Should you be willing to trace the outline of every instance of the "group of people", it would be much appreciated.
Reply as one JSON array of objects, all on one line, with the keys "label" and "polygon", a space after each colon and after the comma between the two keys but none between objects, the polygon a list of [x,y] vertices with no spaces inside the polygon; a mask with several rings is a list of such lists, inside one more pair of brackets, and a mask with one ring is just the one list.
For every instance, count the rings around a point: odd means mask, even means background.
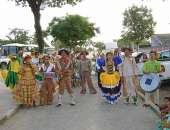
[{"label": "group of people", "polygon": [[98,85],[100,89],[101,87],[102,94],[110,104],[116,104],[119,99],[119,98],[123,96],[125,100],[126,103],[132,103],[137,104],[137,94],[138,80],[137,76],[138,72],[136,63],[134,58],[132,57],[131,52],[132,52],[131,48],[123,48],[122,51],[124,52],[124,56],[122,58],[119,54],[119,50],[115,50],[114,53],[110,52],[107,52],[105,58],[103,54],[102,54],[98,57],[96,62],[97,62],[98,81]]},{"label": "group of people", "polygon": [[[102,94],[106,99],[109,103],[113,104],[117,102],[119,98],[119,97],[123,97],[125,102],[126,103],[130,103],[137,104],[138,99],[137,95],[137,90],[141,89],[139,81],[139,71],[136,62],[135,58],[132,55],[132,49],[127,47],[122,49],[122,52],[124,52],[124,55],[119,56],[119,51],[115,49],[114,53],[110,52],[107,52],[105,57],[102,53],[101,53],[97,59],[96,62],[96,66],[98,74],[98,86],[100,87],[103,94]],[[142,70],[144,74],[145,75],[155,73],[153,74],[157,74],[161,72],[161,66],[159,61],[157,61],[157,55],[156,51],[151,51],[150,53],[150,57],[142,56],[144,57],[142,61],[144,64]],[[145,101],[144,106],[149,106],[149,102],[151,93],[145,92]],[[153,93],[155,96],[155,104],[157,103],[157,99],[156,95],[157,91]]]},{"label": "group of people", "polygon": [[[106,101],[111,104],[115,104],[122,96],[125,103],[131,103],[136,105],[138,101],[138,91],[144,90],[145,89],[142,90],[139,81],[139,71],[137,66],[136,61],[132,56],[132,49],[130,48],[123,48],[124,55],[122,56],[119,55],[118,50],[115,50],[114,53],[110,52],[106,52],[106,57],[102,52],[99,56],[96,61],[96,67],[98,74],[98,85],[102,92],[102,96],[105,97]],[[165,97],[165,103],[163,106],[159,106],[159,96],[158,98],[159,89],[150,92],[146,91],[144,91],[144,93],[145,97],[143,106],[145,107],[150,106],[150,101],[153,100],[153,101],[160,109],[161,115],[161,119],[158,124],[158,130],[170,130],[170,97]],[[145,76],[146,75],[157,75],[160,73],[165,71],[158,60],[158,56],[156,51],[151,51],[148,58],[147,54],[143,54],[141,60],[140,58],[140,62],[143,62],[143,66],[142,70]],[[150,83],[155,81],[156,80],[151,81],[153,80],[148,79],[148,81],[143,82],[150,85],[152,84]]]},{"label": "group of people", "polygon": [[80,94],[86,94],[86,90],[87,90],[86,86],[88,86],[90,94],[96,94],[97,92],[93,84],[91,76],[92,69],[91,60],[86,57],[89,54],[85,51],[81,51],[77,57],[73,55],[66,49],[60,49],[57,55],[56,51],[53,55],[41,55],[38,51],[32,50],[31,55],[23,56],[23,49],[19,49],[18,54],[13,54],[8,57],[10,57],[10,61],[8,64],[2,63],[1,70],[1,77],[5,80],[5,85],[11,89],[15,99],[22,105],[28,107],[39,105],[51,105],[53,102],[53,97],[56,90],[58,94],[58,100],[57,107],[61,106],[63,102],[63,97],[65,89],[66,89],[70,97],[70,105],[76,105],[75,98],[73,92],[73,84],[75,85],[81,86]]}]

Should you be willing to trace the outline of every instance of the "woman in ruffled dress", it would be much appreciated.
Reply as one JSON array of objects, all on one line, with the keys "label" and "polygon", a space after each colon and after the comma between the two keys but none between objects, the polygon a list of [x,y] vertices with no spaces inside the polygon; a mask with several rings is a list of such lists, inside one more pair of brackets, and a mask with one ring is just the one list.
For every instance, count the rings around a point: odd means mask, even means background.
[{"label": "woman in ruffled dress", "polygon": [[105,72],[101,73],[100,78],[102,86],[100,87],[102,92],[102,96],[105,97],[108,103],[113,104],[117,103],[118,100],[121,95],[120,89],[121,90],[120,80],[120,76],[118,72],[116,70],[115,72],[115,67],[113,59],[113,55],[112,52],[107,52],[106,55]]},{"label": "woman in ruffled dress", "polygon": [[36,66],[32,64],[31,63],[31,56],[26,56],[24,59],[24,63],[22,69],[21,67],[20,73],[19,71],[21,77],[20,78],[19,82],[17,83],[16,88],[15,96],[16,100],[20,102],[23,105],[27,107],[31,107],[35,105],[36,105],[36,100],[38,95],[38,91],[35,78]]}]

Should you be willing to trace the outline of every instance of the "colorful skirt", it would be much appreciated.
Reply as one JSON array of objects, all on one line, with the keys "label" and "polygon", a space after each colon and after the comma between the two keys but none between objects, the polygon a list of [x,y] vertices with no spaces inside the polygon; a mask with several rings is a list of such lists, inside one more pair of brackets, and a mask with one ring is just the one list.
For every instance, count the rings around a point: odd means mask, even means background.
[{"label": "colorful skirt", "polygon": [[118,99],[121,95],[121,91],[120,93],[121,87],[120,80],[120,76],[118,72],[115,72],[111,74],[109,74],[105,72],[103,72],[100,76],[101,83],[100,88],[102,92],[102,96],[106,98],[104,99],[106,99],[108,103],[113,104],[116,102],[117,102]]},{"label": "colorful skirt", "polygon": [[33,106],[37,99],[38,95],[38,89],[36,83],[37,82],[33,79],[21,79],[18,83],[16,87],[15,95],[15,99],[21,103],[21,104],[29,106]]},{"label": "colorful skirt", "polygon": [[19,78],[16,72],[10,71],[9,70],[5,83],[7,87],[14,88]]}]

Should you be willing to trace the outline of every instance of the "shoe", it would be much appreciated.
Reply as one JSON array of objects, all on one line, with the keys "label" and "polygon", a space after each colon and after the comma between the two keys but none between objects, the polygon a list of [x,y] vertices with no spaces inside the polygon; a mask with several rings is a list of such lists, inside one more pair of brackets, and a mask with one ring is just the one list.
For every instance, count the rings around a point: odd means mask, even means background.
[{"label": "shoe", "polygon": [[125,104],[129,104],[130,99],[128,98],[130,97],[126,97],[125,100],[124,104],[125,102]]},{"label": "shoe", "polygon": [[58,98],[58,104],[55,106],[58,107],[62,106],[62,95],[59,95]]},{"label": "shoe", "polygon": [[72,105],[72,106],[76,105],[76,103],[73,96],[71,96],[71,100],[70,105]]},{"label": "shoe", "polygon": [[133,104],[137,105],[137,97],[135,96],[131,98],[133,98]]},{"label": "shoe", "polygon": [[86,90],[84,89],[83,88],[80,92],[80,94],[84,94],[82,95],[86,94]]},{"label": "shoe", "polygon": [[63,105],[58,103],[56,106],[57,107],[59,107]]},{"label": "shoe", "polygon": [[91,89],[93,90],[90,90],[90,94],[97,94],[97,91],[95,89]]},{"label": "shoe", "polygon": [[143,104],[143,107],[149,107],[151,105],[147,104]]}]

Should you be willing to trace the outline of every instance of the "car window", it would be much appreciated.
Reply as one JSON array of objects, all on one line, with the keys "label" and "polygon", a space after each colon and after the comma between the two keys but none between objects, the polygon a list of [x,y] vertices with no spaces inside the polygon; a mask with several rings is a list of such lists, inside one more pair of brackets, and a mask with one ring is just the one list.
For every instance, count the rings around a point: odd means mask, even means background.
[{"label": "car window", "polygon": [[166,59],[170,59],[170,51],[164,51],[166,52],[161,52],[160,55],[160,59],[162,60]]}]

